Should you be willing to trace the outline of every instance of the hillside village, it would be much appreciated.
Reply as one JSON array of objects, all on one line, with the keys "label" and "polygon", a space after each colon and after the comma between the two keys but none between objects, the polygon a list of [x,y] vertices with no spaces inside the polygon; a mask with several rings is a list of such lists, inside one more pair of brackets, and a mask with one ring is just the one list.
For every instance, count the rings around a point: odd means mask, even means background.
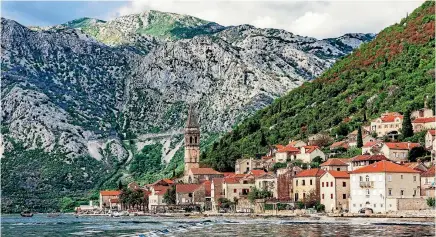
[{"label": "hillside village", "polygon": [[200,160],[200,128],[195,112],[190,108],[185,130],[185,170],[183,176],[164,179],[141,186],[133,182],[124,187],[120,184],[119,190],[106,190],[100,192],[99,206],[83,205],[76,209],[80,213],[112,213],[116,211],[150,212],[150,213],[199,211],[208,213],[237,212],[247,213],[288,212],[301,213],[314,211],[333,213],[392,213],[404,211],[418,211],[428,209],[434,205],[435,189],[435,172],[436,122],[433,110],[425,108],[403,114],[396,112],[386,112],[344,137],[330,137],[326,132],[309,136],[307,140],[290,140],[288,144],[271,145],[268,153],[258,157],[242,157],[235,162],[234,172],[220,172],[208,167],[202,167]]}]

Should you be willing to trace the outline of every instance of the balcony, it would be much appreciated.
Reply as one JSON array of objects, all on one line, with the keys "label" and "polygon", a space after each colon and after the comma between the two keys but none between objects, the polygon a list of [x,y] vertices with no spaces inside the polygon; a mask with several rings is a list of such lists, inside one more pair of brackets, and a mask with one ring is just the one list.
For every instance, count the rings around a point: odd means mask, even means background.
[{"label": "balcony", "polygon": [[360,182],[360,187],[363,188],[373,188],[374,186],[374,181],[362,181],[364,182]]}]

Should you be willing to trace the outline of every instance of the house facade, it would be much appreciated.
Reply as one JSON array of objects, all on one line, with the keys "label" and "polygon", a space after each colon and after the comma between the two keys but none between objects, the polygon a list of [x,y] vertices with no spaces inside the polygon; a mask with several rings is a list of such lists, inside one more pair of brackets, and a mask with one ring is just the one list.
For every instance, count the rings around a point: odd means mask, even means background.
[{"label": "house facade", "polygon": [[299,159],[306,163],[310,163],[314,158],[319,156],[320,158],[321,156],[322,160],[325,160],[326,156],[320,149],[318,146],[304,146],[300,148],[300,154],[299,152],[296,156],[296,159]]},{"label": "house facade", "polygon": [[357,213],[363,208],[368,208],[372,209],[374,213],[384,213],[398,210],[397,199],[404,198],[414,199],[420,197],[420,175],[418,171],[405,166],[399,165],[389,161],[384,160],[368,166],[352,171],[350,175],[350,213]]},{"label": "house facade", "polygon": [[399,132],[402,127],[403,116],[399,113],[395,112],[386,112],[388,113],[383,113],[380,117],[376,119],[371,122],[371,131],[372,133],[376,133],[378,137],[382,137],[386,135],[399,134]]},{"label": "house facade", "polygon": [[430,129],[432,130],[428,130],[425,137],[425,148],[428,149],[433,147],[433,141],[435,140],[436,136],[436,130],[434,129]]},{"label": "house facade", "polygon": [[383,160],[389,160],[383,155],[359,155],[357,156],[352,158],[351,161],[351,170],[355,170],[369,165]]},{"label": "house facade", "polygon": [[[328,159],[328,160],[320,165],[320,168],[326,171],[334,170],[335,171],[349,171],[349,163],[344,162],[345,159],[331,158]],[[346,160],[350,160],[351,162],[351,158]]]},{"label": "house facade", "polygon": [[413,130],[416,134],[416,132],[420,132],[425,130],[434,129],[436,128],[436,117],[425,117],[423,118],[418,118],[412,121]]},{"label": "house facade", "polygon": [[243,174],[247,173],[251,170],[256,169],[262,169],[263,167],[263,161],[260,159],[248,158],[244,158],[246,159],[237,159],[235,163],[235,173],[238,174]]},{"label": "house facade", "polygon": [[119,196],[121,193],[121,191],[117,190],[108,190],[106,191],[100,191],[99,200],[99,205],[100,209],[106,208],[110,208],[111,209],[116,208],[120,209],[119,206]]},{"label": "house facade", "polygon": [[302,171],[296,175],[293,179],[293,198],[295,202],[299,201],[303,201],[313,195],[315,199],[319,200],[320,188],[320,177],[327,171],[317,168],[313,169],[310,169]]},{"label": "house facade", "polygon": [[388,142],[384,143],[381,149],[381,153],[387,158],[390,160],[398,162],[405,161],[409,160],[408,159],[408,155],[410,150],[415,147],[419,147],[420,145],[419,143],[403,142]]},{"label": "house facade", "polygon": [[275,154],[274,161],[276,162],[285,163],[289,160],[295,160],[296,155],[300,152],[300,149],[289,145],[282,147],[279,148]]},{"label": "house facade", "polygon": [[176,184],[176,204],[180,205],[181,204],[195,204],[204,203],[205,197],[205,189],[203,185],[201,184]]},{"label": "house facade", "polygon": [[251,188],[255,187],[254,179],[253,181],[247,181],[247,179],[241,179],[233,177],[226,177],[228,178],[224,178],[222,185],[222,190],[221,192],[223,197],[231,201],[238,199],[247,197],[248,193],[249,193]]},{"label": "house facade", "polygon": [[283,169],[278,169],[276,173],[277,177],[277,198],[280,200],[288,201],[292,199],[293,195],[293,186],[292,181],[294,176],[295,177],[299,172],[303,171],[301,170],[303,169],[297,166],[291,166],[293,167],[281,168]]},{"label": "house facade", "polygon": [[350,174],[346,171],[341,171],[329,170],[321,176],[320,181],[321,185],[320,190],[321,199],[320,202],[325,205],[326,212],[333,212],[337,211],[348,210],[349,206],[348,207],[350,188]]},{"label": "house facade", "polygon": [[155,206],[166,205],[163,198],[168,189],[172,187],[169,186],[157,185],[150,187],[150,191],[148,207],[149,210],[153,210],[154,205]]},{"label": "house facade", "polygon": [[278,198],[278,193],[277,178],[275,174],[267,173],[265,174],[260,176],[255,179],[255,187],[260,190],[266,190],[272,193],[273,197],[274,198]]},{"label": "house facade", "polygon": [[211,180],[214,178],[221,178],[225,176],[221,173],[211,168],[191,168],[187,174],[187,183],[195,183],[197,184],[207,180]]},{"label": "house facade", "polygon": [[435,175],[435,165],[432,165],[427,171],[421,174],[421,196],[428,197],[435,197],[436,178]]}]

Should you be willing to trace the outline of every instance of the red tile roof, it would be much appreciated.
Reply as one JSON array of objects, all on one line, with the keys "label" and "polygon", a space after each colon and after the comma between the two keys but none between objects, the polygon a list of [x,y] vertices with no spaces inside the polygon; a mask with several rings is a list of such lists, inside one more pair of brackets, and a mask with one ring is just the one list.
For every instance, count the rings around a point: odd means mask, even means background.
[{"label": "red tile roof", "polygon": [[267,173],[263,170],[252,170],[248,173],[251,174],[256,177],[260,176],[264,174],[265,174]]},{"label": "red tile roof", "polygon": [[225,177],[232,176],[236,174],[233,172],[222,172],[222,173],[224,176]]},{"label": "red tile roof", "polygon": [[342,161],[342,160],[334,158],[330,158],[325,162],[320,165],[321,166],[347,166],[347,164]]},{"label": "red tile roof", "polygon": [[352,162],[363,161],[374,161],[389,160],[383,155],[359,155],[352,158]]},{"label": "red tile roof", "polygon": [[191,193],[195,191],[203,185],[200,184],[176,184],[176,192],[179,193]]},{"label": "red tile roof", "polygon": [[330,148],[335,148],[342,147],[346,149],[350,148],[349,147],[348,143],[345,141],[341,141],[337,142],[334,142],[331,146],[330,144]]},{"label": "red tile roof", "polygon": [[302,146],[305,148],[305,152],[307,153],[311,153],[317,149],[319,149],[319,147],[317,146]]},{"label": "red tile roof", "polygon": [[239,178],[231,177],[225,177],[223,180],[224,183],[230,184],[234,184],[239,183]]},{"label": "red tile roof", "polygon": [[379,142],[368,142],[364,144],[363,147],[366,148],[371,147],[377,144]]},{"label": "red tile roof", "polygon": [[277,150],[277,152],[298,152],[301,150],[297,148],[292,146],[286,146],[284,147],[283,147]]},{"label": "red tile roof", "polygon": [[416,118],[416,119],[411,122],[413,123],[430,123],[434,122],[432,123],[436,122],[436,117],[429,117],[425,118]]},{"label": "red tile roof", "polygon": [[165,193],[166,193],[166,191],[171,187],[167,186],[159,185],[155,185],[151,187],[155,190],[155,192],[156,194],[161,195]]},{"label": "red tile roof", "polygon": [[393,163],[394,162],[383,160],[373,164],[360,168],[351,172],[352,174],[363,173],[419,173],[419,171],[417,171],[409,167]]},{"label": "red tile roof", "polygon": [[435,177],[435,165],[431,165],[433,166],[430,168],[425,172],[421,174],[421,177]]},{"label": "red tile roof", "polygon": [[326,171],[335,178],[350,178],[350,174],[346,171],[340,171],[328,170],[330,171]]},{"label": "red tile roof", "polygon": [[436,130],[434,129],[430,129],[432,130],[428,130],[428,134],[429,132],[432,136],[436,136]]},{"label": "red tile roof", "polygon": [[200,175],[217,174],[223,174],[211,168],[191,168],[191,172],[195,175]]},{"label": "red tile roof", "polygon": [[323,170],[318,168],[314,168],[316,169],[312,169],[304,170],[298,173],[295,177],[319,177],[323,175],[326,171]]},{"label": "red tile roof", "polygon": [[174,181],[170,179],[164,179],[162,180],[169,184],[174,184]]},{"label": "red tile roof", "polygon": [[110,190],[106,191],[100,191],[100,194],[103,196],[116,196],[120,195],[121,191],[117,190]]},{"label": "red tile roof", "polygon": [[419,147],[420,145],[419,143],[403,142],[386,142],[385,144],[389,149],[404,150],[409,150],[415,147]]},{"label": "red tile roof", "polygon": [[388,116],[384,116],[380,118],[382,121],[383,122],[394,122],[396,118],[404,119],[403,118],[403,116],[401,115],[386,115]]}]

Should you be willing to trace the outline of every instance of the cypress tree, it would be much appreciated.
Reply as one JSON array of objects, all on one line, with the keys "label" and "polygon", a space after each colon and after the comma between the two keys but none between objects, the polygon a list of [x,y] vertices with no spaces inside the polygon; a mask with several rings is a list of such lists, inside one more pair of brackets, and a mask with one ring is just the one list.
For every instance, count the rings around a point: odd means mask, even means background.
[{"label": "cypress tree", "polygon": [[363,146],[363,140],[362,135],[361,128],[360,125],[358,129],[357,140],[357,147],[360,148]]},{"label": "cypress tree", "polygon": [[118,185],[118,190],[122,190],[123,188],[123,186],[121,180],[119,180]]},{"label": "cypress tree", "polygon": [[410,110],[407,110],[405,113],[403,118],[402,131],[403,138],[407,138],[413,136],[413,129],[410,116]]}]

